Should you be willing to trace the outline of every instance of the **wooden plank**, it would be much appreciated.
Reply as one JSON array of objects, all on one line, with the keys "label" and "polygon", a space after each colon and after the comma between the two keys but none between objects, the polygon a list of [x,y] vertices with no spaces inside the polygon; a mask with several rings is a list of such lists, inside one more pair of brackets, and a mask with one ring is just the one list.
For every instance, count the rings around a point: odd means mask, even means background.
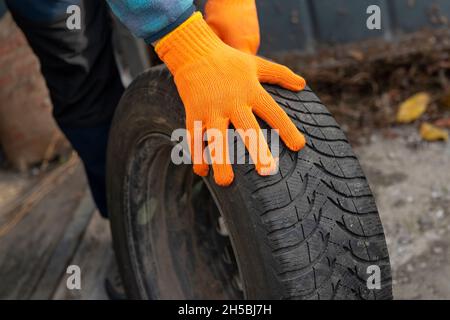
[{"label": "wooden plank", "polygon": [[[7,218],[6,216],[7,212],[7,208],[9,204],[22,194],[26,192],[28,189],[32,188],[39,179],[37,177],[30,175],[25,175],[21,173],[10,170],[11,169],[2,168],[1,159],[0,160],[0,229],[4,222]],[[1,150],[0,152],[0,156],[1,158]]]},{"label": "wooden plank", "polygon": [[87,190],[86,192],[76,211],[75,210],[74,218],[69,224],[62,239],[56,248],[40,280],[36,286],[36,290],[32,294],[31,299],[50,299],[54,293],[58,285],[65,273],[70,261],[78,248],[81,239],[85,232],[86,228],[91,220],[96,208],[90,193]]},{"label": "wooden plank", "polygon": [[[360,0],[356,1],[340,0],[316,0],[311,2],[313,19],[315,23],[316,36],[318,41],[325,44],[332,44],[359,41],[366,39],[383,36],[387,38],[391,37],[391,25],[389,9],[386,0]],[[378,5],[381,10],[381,17],[382,21],[381,30],[369,30],[366,25],[368,17],[367,8],[371,5]]]},{"label": "wooden plank", "polygon": [[448,24],[450,21],[450,1],[446,0],[397,0],[390,2],[393,12],[395,26],[398,31],[408,32],[412,32],[424,27],[441,27],[448,28]]},{"label": "wooden plank", "polygon": [[27,207],[21,218],[14,222],[13,227],[7,230],[0,239],[0,299],[30,299],[46,269],[48,264],[73,217],[76,209],[86,190],[86,181],[81,163],[77,162],[73,169],[62,173],[63,178],[55,180],[50,192],[45,188],[45,197],[37,197],[38,201],[34,201],[32,207]]},{"label": "wooden plank", "polygon": [[[308,0],[285,0],[281,1],[257,1],[257,6],[261,32],[261,47],[258,53],[265,54],[284,51],[294,49],[302,49],[312,50],[314,44],[312,24]],[[203,10],[206,0],[197,0],[195,3],[199,9]]]},{"label": "wooden plank", "polygon": [[69,275],[66,274],[62,279],[52,298],[59,300],[101,300],[108,299],[104,287],[104,282],[115,261],[112,247],[112,243],[110,231],[109,222],[98,214],[95,213],[82,239],[79,247],[73,258],[69,264],[79,266],[81,271],[81,290],[69,290],[66,283]]},{"label": "wooden plank", "polygon": [[0,238],[16,226],[33,208],[37,204],[58,186],[70,176],[79,165],[79,159],[74,155],[72,155],[67,162],[57,167],[49,172],[42,173],[39,177],[29,179],[30,185],[25,188],[16,196],[0,206]]},{"label": "wooden plank", "polygon": [[299,50],[307,49],[312,50],[314,43],[314,38],[312,19],[310,12],[310,3],[306,0],[287,0],[285,1],[263,1],[257,2],[258,14],[260,18],[261,40],[261,44],[260,53],[265,54],[272,52],[280,52],[294,49]]}]

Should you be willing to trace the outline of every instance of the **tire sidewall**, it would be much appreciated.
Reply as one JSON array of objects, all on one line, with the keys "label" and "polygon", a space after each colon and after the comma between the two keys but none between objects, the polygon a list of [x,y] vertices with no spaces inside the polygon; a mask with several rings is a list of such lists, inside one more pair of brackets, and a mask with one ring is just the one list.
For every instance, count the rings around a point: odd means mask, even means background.
[{"label": "tire sidewall", "polygon": [[[137,281],[134,271],[133,262],[135,258],[128,244],[132,241],[130,232],[129,217],[127,217],[123,194],[129,178],[128,166],[137,144],[147,135],[153,133],[160,133],[170,136],[175,129],[185,128],[185,114],[179,97],[167,94],[176,90],[172,81],[161,81],[161,75],[168,72],[163,68],[159,67],[149,71],[150,75],[141,75],[124,94],[117,109],[111,130],[108,151],[107,173],[108,201],[114,247],[120,270],[129,297],[134,299],[151,298],[142,295],[144,290]],[[266,268],[274,263],[265,260],[271,259],[270,250],[264,238],[265,232],[257,209],[258,203],[252,195],[246,185],[245,170],[238,165],[234,165],[235,178],[233,184],[229,187],[225,188],[215,185],[211,169],[206,181],[208,187],[218,203],[228,228],[243,283],[246,299],[279,299],[282,295],[282,291],[274,276],[274,271]]]}]

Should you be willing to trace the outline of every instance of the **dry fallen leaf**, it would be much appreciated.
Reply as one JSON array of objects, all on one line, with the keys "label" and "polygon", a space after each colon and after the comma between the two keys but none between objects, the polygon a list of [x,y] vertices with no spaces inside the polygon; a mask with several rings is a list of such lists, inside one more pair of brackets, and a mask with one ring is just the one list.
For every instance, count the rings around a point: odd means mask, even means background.
[{"label": "dry fallen leaf", "polygon": [[445,108],[450,109],[450,91],[448,91],[444,94],[443,94],[439,100],[440,104]]},{"label": "dry fallen leaf", "polygon": [[434,125],[442,128],[450,128],[450,118],[444,118],[442,119],[436,120],[434,123]]},{"label": "dry fallen leaf", "polygon": [[431,98],[429,94],[425,92],[421,92],[411,97],[406,100],[400,105],[399,110],[397,114],[397,122],[402,123],[409,123],[417,119],[426,111],[427,107],[430,102]]},{"label": "dry fallen leaf", "polygon": [[349,50],[348,53],[349,56],[355,60],[359,62],[363,61],[365,58],[364,53],[358,50]]},{"label": "dry fallen leaf", "polygon": [[442,140],[447,141],[449,137],[448,132],[429,123],[423,123],[420,128],[420,134],[423,139],[427,141],[433,141]]}]

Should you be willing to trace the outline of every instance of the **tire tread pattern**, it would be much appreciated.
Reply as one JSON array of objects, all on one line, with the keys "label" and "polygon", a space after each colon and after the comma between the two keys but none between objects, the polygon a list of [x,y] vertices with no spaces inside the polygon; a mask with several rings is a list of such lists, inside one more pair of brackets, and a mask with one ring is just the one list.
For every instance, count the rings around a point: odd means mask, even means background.
[{"label": "tire tread pattern", "polygon": [[[330,113],[310,88],[298,93],[289,92],[274,86],[265,85],[266,89],[286,112],[307,139],[307,146],[298,153],[287,151],[280,154],[280,170],[277,175],[262,179],[250,168],[246,168],[249,181],[246,185],[259,205],[254,209],[258,211],[267,236],[267,245],[272,253],[272,266],[279,280],[284,285],[285,299],[392,299],[391,273],[387,248],[381,223],[373,196],[357,158],[354,154],[343,132]],[[379,265],[381,272],[381,290],[369,290],[366,283],[368,278],[367,269],[371,265]]]}]

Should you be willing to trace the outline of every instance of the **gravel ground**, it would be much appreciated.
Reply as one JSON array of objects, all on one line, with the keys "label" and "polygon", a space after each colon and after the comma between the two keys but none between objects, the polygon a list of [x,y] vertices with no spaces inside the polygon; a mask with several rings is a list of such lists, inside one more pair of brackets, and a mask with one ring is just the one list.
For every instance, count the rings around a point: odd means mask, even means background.
[{"label": "gravel ground", "polygon": [[395,131],[396,139],[386,139],[379,133],[373,134],[369,143],[355,148],[376,198],[386,235],[393,270],[394,298],[399,299],[450,299],[450,143],[427,143],[421,141],[415,128],[404,127]]}]

